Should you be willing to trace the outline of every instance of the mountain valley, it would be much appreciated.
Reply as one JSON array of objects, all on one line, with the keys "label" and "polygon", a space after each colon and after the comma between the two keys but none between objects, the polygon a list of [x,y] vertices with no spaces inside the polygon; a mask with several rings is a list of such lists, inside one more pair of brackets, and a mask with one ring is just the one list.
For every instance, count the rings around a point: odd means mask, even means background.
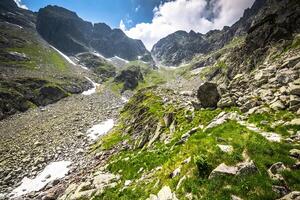
[{"label": "mountain valley", "polygon": [[0,199],[73,200],[111,200],[115,199],[130,200],[140,199],[155,200],[193,200],[204,199],[253,200],[269,199],[292,200],[300,199],[300,3],[296,0],[256,0],[251,8],[245,10],[244,14],[233,26],[205,33],[178,31],[163,38],[155,44],[149,53],[142,41],[129,38],[121,29],[113,29],[104,23],[91,23],[83,20],[74,12],[58,6],[48,6],[35,12],[19,8],[13,0],[1,0],[0,6]]}]

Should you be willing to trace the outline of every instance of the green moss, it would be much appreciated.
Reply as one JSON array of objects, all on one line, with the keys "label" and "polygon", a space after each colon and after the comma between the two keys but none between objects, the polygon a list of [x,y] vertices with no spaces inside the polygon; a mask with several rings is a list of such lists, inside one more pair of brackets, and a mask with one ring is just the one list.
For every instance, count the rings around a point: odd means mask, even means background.
[{"label": "green moss", "polygon": [[[162,147],[160,148],[158,147],[151,151],[145,150],[137,150],[122,152],[111,160],[109,165],[108,168],[111,172],[115,173],[119,173],[123,176],[121,176],[122,180],[131,180],[139,178],[142,174],[141,172],[146,172],[151,170],[161,165],[166,161],[169,156],[170,152],[168,148]],[[142,169],[144,171],[138,171]]]},{"label": "green moss", "polygon": [[[200,129],[190,136],[184,144],[176,145],[183,134],[195,127],[202,125],[206,126],[223,110],[219,109],[214,110],[206,109],[192,112],[176,106],[176,104],[170,105],[164,105],[161,98],[157,95],[154,88],[139,90],[125,107],[121,114],[120,129],[108,138],[118,138],[116,144],[120,141],[120,133],[127,134],[134,137],[127,140],[134,140],[136,135],[142,135],[145,127],[153,126],[152,134],[155,130],[155,126],[166,113],[173,113],[176,124],[176,129],[171,141],[167,144],[157,141],[149,148],[125,150],[112,157],[109,162],[108,169],[113,173],[121,175],[121,181],[116,188],[107,190],[95,199],[146,199],[151,194],[157,194],[161,187],[167,185],[174,191],[179,199],[185,199],[186,193],[192,193],[195,199],[231,199],[230,195],[236,195],[244,199],[275,199],[280,197],[272,191],[272,185],[276,183],[270,179],[267,170],[271,165],[277,162],[283,162],[287,167],[291,167],[296,161],[289,156],[289,149],[296,148],[292,144],[271,142],[259,134],[249,130],[235,121],[229,121],[216,127],[204,131]],[[244,151],[258,168],[258,172],[251,175],[220,177],[212,179],[207,178],[211,171],[220,164],[224,163],[232,166],[244,161]],[[267,130],[272,122],[283,120],[287,121],[296,117],[293,113],[285,111],[250,115],[249,122],[254,123]],[[299,190],[299,172],[291,170],[283,173],[290,188],[294,190]],[[230,145],[234,148],[232,153],[224,153],[219,149],[218,144]],[[176,177],[170,179],[170,174],[180,166],[180,174]],[[133,180],[132,184],[127,188],[123,189],[125,180]],[[183,176],[187,177],[177,191],[176,188],[179,181]],[[169,134],[168,128],[163,127],[161,135]],[[229,108],[225,112],[240,111],[236,108]],[[192,161],[183,165],[183,161],[190,157]],[[150,175],[147,179],[140,180],[142,175]],[[160,170],[152,170],[159,166],[163,168]],[[260,123],[265,120],[268,123]],[[275,128],[274,131],[280,130]]]}]

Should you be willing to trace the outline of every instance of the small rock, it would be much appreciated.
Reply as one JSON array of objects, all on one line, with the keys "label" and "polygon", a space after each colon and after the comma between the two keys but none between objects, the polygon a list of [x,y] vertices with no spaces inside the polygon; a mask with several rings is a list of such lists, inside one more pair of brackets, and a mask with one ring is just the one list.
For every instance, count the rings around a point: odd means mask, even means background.
[{"label": "small rock", "polygon": [[173,178],[179,175],[181,170],[182,169],[178,168],[174,170],[170,175],[171,178]]},{"label": "small rock", "polygon": [[226,153],[231,153],[233,151],[233,147],[230,145],[225,145],[217,144],[217,145],[221,150],[222,151]]},{"label": "small rock", "polygon": [[231,200],[244,200],[239,197],[234,195],[233,195],[231,195]]},{"label": "small rock", "polygon": [[300,191],[294,191],[290,193],[279,199],[282,200],[299,200],[300,198]]},{"label": "small rock", "polygon": [[128,186],[133,182],[130,180],[126,180],[124,184],[124,186]]},{"label": "small rock", "polygon": [[300,150],[298,149],[293,149],[289,151],[291,157],[293,157],[299,159],[300,157]]}]

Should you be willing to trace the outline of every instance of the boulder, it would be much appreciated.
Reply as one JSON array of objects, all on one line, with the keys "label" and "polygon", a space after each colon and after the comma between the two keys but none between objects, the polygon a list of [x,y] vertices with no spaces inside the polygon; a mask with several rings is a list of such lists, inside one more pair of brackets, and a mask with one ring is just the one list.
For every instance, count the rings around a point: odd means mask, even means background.
[{"label": "boulder", "polygon": [[289,83],[289,88],[290,94],[295,95],[296,95],[300,96],[300,85],[290,84]]},{"label": "boulder", "polygon": [[210,173],[209,178],[210,179],[221,176],[225,176],[232,175],[230,176],[241,175],[246,175],[256,173],[258,170],[253,161],[251,160],[246,160],[246,161],[239,163],[235,166],[228,166],[224,163],[221,164]]},{"label": "boulder", "polygon": [[258,170],[253,161],[252,160],[250,161],[246,161],[238,164],[237,166],[238,172],[237,170],[237,175],[246,175],[256,173]]},{"label": "boulder", "polygon": [[290,193],[279,199],[282,200],[300,200],[300,191],[294,191]]},{"label": "boulder", "polygon": [[297,119],[294,119],[287,123],[287,125],[298,125],[299,127],[300,123],[300,118],[295,118]]},{"label": "boulder", "polygon": [[238,168],[234,166],[228,166],[224,163],[221,164],[210,173],[209,178],[210,179],[212,179],[216,177],[229,175],[233,175],[233,176],[237,174]]},{"label": "boulder", "polygon": [[176,168],[170,175],[171,178],[173,178],[179,175],[181,170],[180,166],[179,168]]},{"label": "boulder", "polygon": [[284,181],[284,179],[280,173],[285,170],[286,170],[286,169],[285,165],[281,162],[278,162],[274,164],[268,169],[268,175],[269,175],[271,179],[279,181]]},{"label": "boulder", "polygon": [[233,151],[233,147],[230,145],[224,145],[218,144],[217,146],[219,147],[221,151],[227,153],[231,153]]},{"label": "boulder", "polygon": [[290,156],[295,158],[300,159],[300,150],[298,149],[293,149],[289,151],[290,155]]},{"label": "boulder", "polygon": [[281,110],[285,109],[285,107],[283,103],[279,100],[277,101],[276,101],[269,106],[274,110]]},{"label": "boulder", "polygon": [[172,192],[170,188],[171,187],[165,186],[158,192],[157,196],[158,198],[158,200],[177,200],[177,198],[175,194],[173,193]]},{"label": "boulder", "polygon": [[200,86],[197,92],[197,97],[201,104],[204,108],[216,108],[218,103],[220,99],[220,95],[218,91],[216,83],[206,82]]}]

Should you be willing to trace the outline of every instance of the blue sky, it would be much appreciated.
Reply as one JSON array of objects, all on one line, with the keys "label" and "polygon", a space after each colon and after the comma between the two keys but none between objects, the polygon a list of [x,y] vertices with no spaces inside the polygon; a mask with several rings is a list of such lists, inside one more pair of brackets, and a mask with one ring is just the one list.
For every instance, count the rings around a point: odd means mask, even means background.
[{"label": "blue sky", "polygon": [[37,11],[41,8],[50,5],[56,5],[61,6],[68,9],[76,12],[79,16],[85,20],[93,22],[104,22],[113,27],[119,27],[120,21],[121,19],[125,23],[126,27],[130,28],[134,26],[139,23],[146,22],[151,22],[153,15],[153,10],[155,6],[159,6],[162,0],[22,0],[22,3],[26,5],[30,10]]}]

